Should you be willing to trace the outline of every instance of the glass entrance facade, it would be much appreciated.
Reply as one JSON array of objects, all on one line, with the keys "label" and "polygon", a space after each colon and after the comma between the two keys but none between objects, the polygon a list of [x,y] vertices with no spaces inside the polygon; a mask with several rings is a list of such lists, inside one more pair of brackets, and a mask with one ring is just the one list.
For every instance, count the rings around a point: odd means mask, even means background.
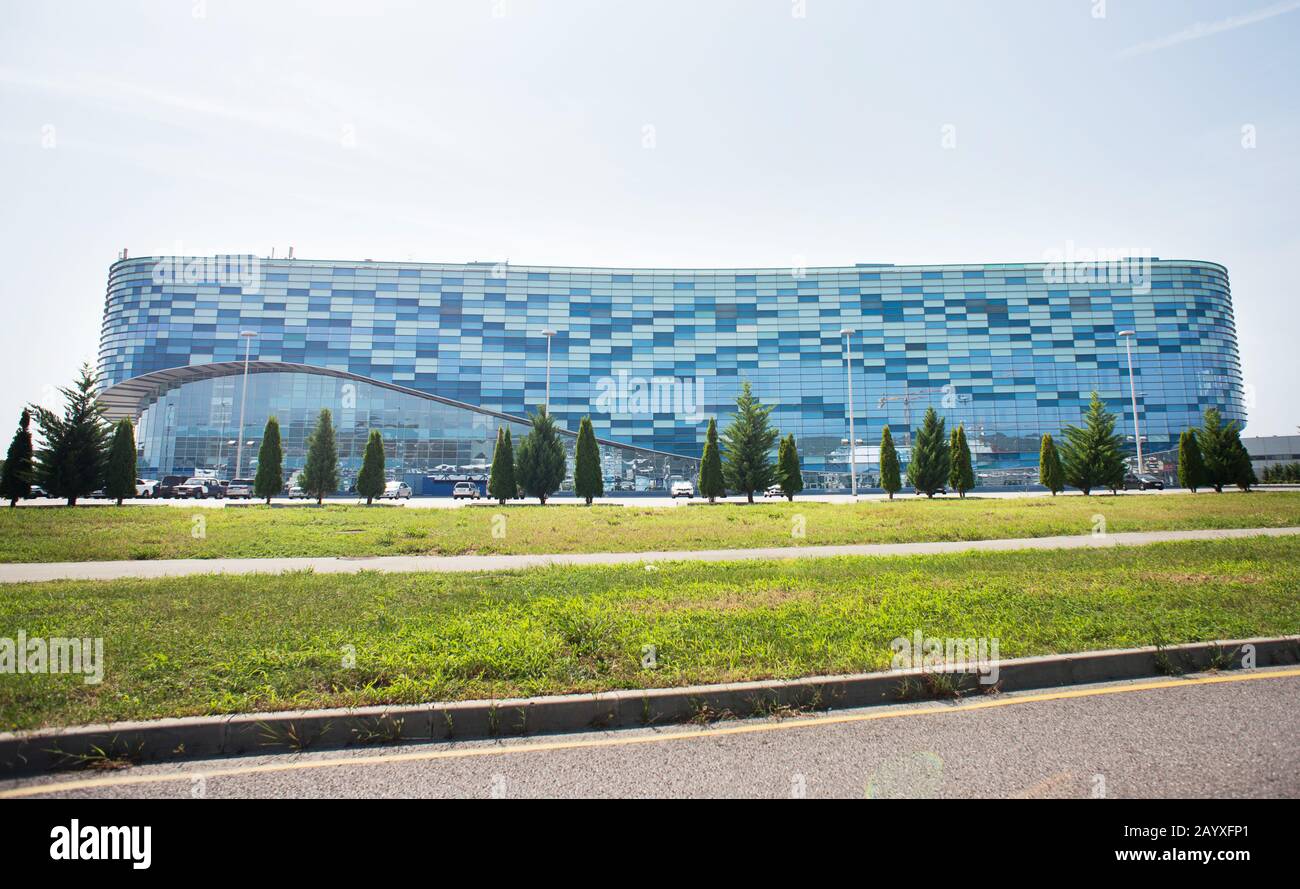
[{"label": "glass entrance facade", "polygon": [[[304,466],[308,441],[322,409],[329,409],[335,427],[342,490],[350,490],[361,467],[370,430],[380,430],[385,444],[385,464],[390,478],[409,481],[418,493],[424,480],[487,480],[498,429],[507,427],[516,442],[529,431],[529,424],[356,379],[293,369],[275,370],[256,369],[248,375],[247,394],[243,389],[242,364],[207,366],[223,375],[194,377],[184,381],[157,380],[151,393],[139,401],[137,432],[141,472],[149,476],[202,474],[224,479],[255,476],[260,445],[268,417],[275,416],[279,424],[286,476]],[[607,491],[664,491],[677,479],[693,479],[698,472],[696,460],[599,443]],[[564,435],[569,467],[567,483],[571,487],[575,435]],[[241,398],[244,416],[242,456],[239,452]]]}]

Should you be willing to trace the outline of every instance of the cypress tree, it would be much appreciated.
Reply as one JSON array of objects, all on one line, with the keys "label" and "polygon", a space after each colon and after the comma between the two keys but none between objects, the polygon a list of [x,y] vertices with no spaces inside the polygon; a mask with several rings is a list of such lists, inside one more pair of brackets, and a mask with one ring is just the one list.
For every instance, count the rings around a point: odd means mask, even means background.
[{"label": "cypress tree", "polygon": [[21,412],[18,428],[9,446],[3,468],[0,472],[0,497],[10,500],[10,506],[14,507],[19,499],[23,499],[30,496],[34,469],[33,464],[33,449],[30,428],[31,412],[25,408]]},{"label": "cypress tree", "polygon": [[1197,443],[1201,452],[1203,469],[1203,482],[1214,488],[1216,492],[1221,493],[1225,485],[1235,483],[1237,474],[1236,455],[1232,446],[1232,437],[1229,430],[1234,424],[1224,424],[1219,411],[1215,407],[1205,410],[1201,427],[1196,430]]},{"label": "cypress tree", "polygon": [[358,495],[366,498],[367,505],[371,505],[374,498],[383,494],[385,487],[385,455],[381,432],[377,430],[370,430],[362,466],[356,480],[356,488]]},{"label": "cypress tree", "polygon": [[908,481],[918,493],[924,493],[929,499],[945,484],[951,467],[951,456],[944,431],[944,421],[931,406],[925,414],[922,426],[914,435],[914,442],[907,471]]},{"label": "cypress tree", "polygon": [[707,497],[710,503],[714,503],[717,497],[725,495],[725,485],[715,419],[710,419],[706,434],[706,441],[701,460],[698,486],[700,495]]},{"label": "cypress tree", "polygon": [[284,486],[283,470],[282,466],[283,456],[277,416],[271,416],[267,421],[258,454],[258,465],[253,486],[256,496],[264,498],[268,506],[272,497],[281,493]]},{"label": "cypress tree", "polygon": [[901,488],[900,470],[898,456],[892,437],[890,428],[887,424],[882,431],[880,450],[880,479],[882,488],[887,492],[890,500]]},{"label": "cypress tree", "polygon": [[503,425],[498,428],[498,433],[493,455],[491,471],[488,484],[488,492],[490,496],[495,497],[500,505],[504,505],[506,501],[517,496],[518,490],[514,469],[514,457],[511,433],[508,426]]},{"label": "cypress tree", "polygon": [[51,496],[66,498],[67,506],[75,506],[77,499],[93,492],[103,484],[109,431],[95,394],[99,380],[88,364],[83,364],[78,380],[70,387],[59,389],[66,401],[64,412],[61,416],[43,407],[34,407],[44,446],[36,453],[36,474],[39,482]]},{"label": "cypress tree", "polygon": [[1204,483],[1205,475],[1205,468],[1195,432],[1190,428],[1185,430],[1180,434],[1178,456],[1178,479],[1180,486],[1195,492]]},{"label": "cypress tree", "polygon": [[952,431],[950,445],[951,462],[948,480],[950,488],[957,491],[960,497],[964,498],[966,492],[975,486],[975,478],[973,470],[971,455],[964,431],[964,425],[960,425]]},{"label": "cypress tree", "polygon": [[599,448],[589,416],[581,420],[575,451],[574,487],[576,495],[585,499],[587,506],[591,505],[593,498],[603,496],[603,474],[600,462]]},{"label": "cypress tree", "polygon": [[1121,449],[1122,439],[1114,434],[1115,416],[1106,411],[1096,391],[1091,394],[1090,406],[1084,416],[1084,424],[1082,428],[1071,425],[1064,428],[1065,441],[1061,447],[1065,482],[1088,495],[1093,488],[1106,487],[1122,484],[1124,473],[1124,460]]},{"label": "cypress tree", "polygon": [[782,440],[778,450],[778,460],[777,465],[781,488],[788,501],[792,502],[794,495],[802,491],[804,487],[801,471],[801,467],[794,435],[790,433],[786,438]]},{"label": "cypress tree", "polygon": [[107,461],[105,490],[108,497],[115,499],[118,506],[122,505],[123,499],[135,496],[136,467],[137,457],[133,425],[130,420],[123,418],[116,424]]},{"label": "cypress tree", "polygon": [[771,460],[771,451],[778,441],[779,433],[770,423],[770,407],[763,406],[752,394],[750,384],[745,381],[736,402],[737,407],[731,422],[722,436],[724,457],[723,470],[727,486],[733,490],[745,493],[749,503],[753,503],[754,492],[764,490],[773,484],[776,473]]},{"label": "cypress tree", "polygon": [[338,491],[339,479],[337,449],[331,415],[329,409],[322,409],[318,419],[318,423],[309,440],[306,461],[299,480],[305,494],[317,496],[318,506],[322,503],[324,496]]},{"label": "cypress tree", "polygon": [[517,456],[515,469],[518,483],[527,494],[537,497],[542,505],[564,480],[566,466],[565,453],[553,420],[545,406],[541,406],[532,417],[532,428],[521,444]]},{"label": "cypress tree", "polygon": [[1227,432],[1231,457],[1232,476],[1231,481],[1244,492],[1249,492],[1251,486],[1259,483],[1254,471],[1250,456],[1240,439],[1239,428],[1236,422],[1227,424]]},{"label": "cypress tree", "polygon": [[1064,471],[1061,460],[1053,439],[1050,434],[1044,434],[1041,440],[1040,453],[1039,480],[1042,485],[1048,487],[1053,496],[1063,490],[1064,484]]}]

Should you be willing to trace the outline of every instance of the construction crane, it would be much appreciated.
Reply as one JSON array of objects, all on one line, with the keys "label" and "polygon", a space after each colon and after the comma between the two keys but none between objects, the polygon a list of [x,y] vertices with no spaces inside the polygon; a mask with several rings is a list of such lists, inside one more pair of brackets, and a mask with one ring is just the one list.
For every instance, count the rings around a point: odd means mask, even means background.
[{"label": "construction crane", "polygon": [[923,396],[927,396],[939,393],[948,394],[953,393],[958,404],[969,404],[973,397],[969,394],[956,394],[951,384],[941,387],[930,387],[918,389],[913,389],[905,383],[903,395],[881,396],[878,401],[878,408],[883,410],[888,402],[901,401],[904,408],[904,419],[906,430],[905,446],[910,448],[911,422],[911,413],[910,408],[911,402]]}]

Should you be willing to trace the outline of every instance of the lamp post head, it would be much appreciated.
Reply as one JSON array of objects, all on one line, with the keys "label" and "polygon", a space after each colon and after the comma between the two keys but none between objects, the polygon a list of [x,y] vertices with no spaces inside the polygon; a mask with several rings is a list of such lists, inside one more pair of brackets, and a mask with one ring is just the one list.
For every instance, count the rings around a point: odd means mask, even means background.
[{"label": "lamp post head", "polygon": [[839,332],[841,336],[850,336],[857,331],[849,328],[842,328]]},{"label": "lamp post head", "polygon": [[1123,330],[1118,332],[1118,336],[1123,337],[1131,337],[1136,336],[1136,332],[1133,330]]},{"label": "lamp post head", "polygon": [[254,338],[258,336],[258,332],[253,330],[244,330],[239,333],[239,337],[250,338]]},{"label": "lamp post head", "polygon": [[555,336],[557,332],[555,330],[547,329],[541,332],[541,336],[542,335],[549,338],[550,337]]}]

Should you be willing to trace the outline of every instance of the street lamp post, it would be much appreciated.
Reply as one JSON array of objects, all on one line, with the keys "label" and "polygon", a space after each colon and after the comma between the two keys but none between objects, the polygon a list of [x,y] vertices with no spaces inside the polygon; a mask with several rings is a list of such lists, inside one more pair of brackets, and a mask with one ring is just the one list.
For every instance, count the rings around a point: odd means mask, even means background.
[{"label": "street lamp post", "polygon": [[248,370],[252,339],[258,335],[256,331],[246,330],[240,332],[239,336],[245,338],[246,346],[243,373],[243,379],[241,397],[241,404],[237,450],[237,457],[235,478],[242,478],[242,454],[244,438],[245,409],[247,388]]},{"label": "street lamp post", "polygon": [[856,477],[856,438],[855,434],[853,400],[851,336],[855,332],[847,327],[840,330],[840,336],[845,337],[846,351],[847,407],[849,426],[849,445],[851,488],[851,494],[855,499],[857,494]]},{"label": "street lamp post", "polygon": [[549,415],[550,380],[551,376],[551,340],[556,335],[556,331],[551,329],[542,330],[542,335],[546,337],[547,345],[546,375],[545,409]]},{"label": "street lamp post", "polygon": [[1136,334],[1135,330],[1122,330],[1118,335],[1124,339],[1126,351],[1128,370],[1130,381],[1131,407],[1133,411],[1134,433],[1137,455],[1137,473],[1141,474],[1144,470],[1142,444],[1142,437],[1140,431],[1133,365],[1131,351],[1131,343]]}]

